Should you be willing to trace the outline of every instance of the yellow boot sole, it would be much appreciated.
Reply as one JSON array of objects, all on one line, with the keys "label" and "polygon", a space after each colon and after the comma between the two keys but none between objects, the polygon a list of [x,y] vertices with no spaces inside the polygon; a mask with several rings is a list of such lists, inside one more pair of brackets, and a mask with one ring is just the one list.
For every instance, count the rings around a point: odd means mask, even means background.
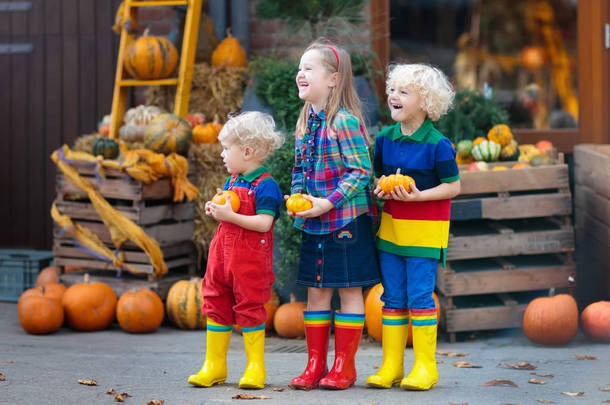
[{"label": "yellow boot sole", "polygon": [[389,382],[381,377],[377,375],[372,375],[367,378],[366,382],[366,386],[374,388],[381,388],[388,389],[395,385],[399,385],[401,383],[402,377],[393,380]]},{"label": "yellow boot sole", "polygon": [[218,378],[210,380],[203,376],[197,374],[193,374],[195,375],[190,375],[188,379],[188,383],[196,386],[201,387],[207,388],[215,385],[219,385],[224,384],[227,378]]}]

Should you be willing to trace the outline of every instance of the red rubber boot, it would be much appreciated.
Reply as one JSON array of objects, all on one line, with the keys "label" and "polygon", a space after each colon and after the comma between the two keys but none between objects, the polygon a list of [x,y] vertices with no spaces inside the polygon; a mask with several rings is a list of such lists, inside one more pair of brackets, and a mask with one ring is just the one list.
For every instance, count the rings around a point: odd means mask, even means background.
[{"label": "red rubber boot", "polygon": [[[306,390],[310,390],[316,388],[321,378],[328,374],[327,357],[330,328],[330,311],[305,311],[305,330],[308,352],[308,361],[305,371],[298,377],[296,377],[291,381],[290,386],[295,389]],[[311,319],[316,317],[323,318],[316,321]]]}]

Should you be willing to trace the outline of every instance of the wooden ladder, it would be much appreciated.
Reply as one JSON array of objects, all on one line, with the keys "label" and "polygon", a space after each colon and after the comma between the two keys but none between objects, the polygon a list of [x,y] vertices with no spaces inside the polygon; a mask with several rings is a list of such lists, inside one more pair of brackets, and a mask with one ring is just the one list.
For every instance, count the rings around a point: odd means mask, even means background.
[{"label": "wooden ladder", "polygon": [[188,112],[194,61],[199,28],[202,0],[124,0],[124,10],[123,21],[137,21],[137,11],[139,7],[177,6],[182,5],[187,6],[184,28],[184,32],[177,77],[154,80],[142,80],[126,78],[124,63],[127,45],[135,39],[135,33],[131,32],[122,24],[111,113],[111,120],[108,138],[116,139],[118,135],[118,130],[122,123],[126,107],[128,88],[135,86],[177,86],[173,113],[184,118]]}]

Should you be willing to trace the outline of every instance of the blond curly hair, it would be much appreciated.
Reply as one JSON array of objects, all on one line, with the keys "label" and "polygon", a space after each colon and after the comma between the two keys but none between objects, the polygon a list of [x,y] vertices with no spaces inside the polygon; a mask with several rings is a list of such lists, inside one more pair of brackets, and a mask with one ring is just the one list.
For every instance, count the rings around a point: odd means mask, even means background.
[{"label": "blond curly hair", "polygon": [[448,112],[452,105],[455,93],[451,84],[443,72],[436,68],[425,64],[398,64],[389,67],[386,85],[386,93],[389,93],[390,88],[398,89],[408,87],[415,90],[419,95],[422,101],[422,109],[426,112],[429,119],[433,121],[437,121]]},{"label": "blond curly hair", "polygon": [[241,148],[250,147],[254,150],[254,155],[262,160],[270,156],[274,151],[282,146],[284,142],[284,137],[282,133],[276,130],[274,119],[268,114],[255,111],[251,111],[241,113],[237,115],[230,116],[228,121],[224,124],[219,134],[218,138],[221,143],[237,143]]}]

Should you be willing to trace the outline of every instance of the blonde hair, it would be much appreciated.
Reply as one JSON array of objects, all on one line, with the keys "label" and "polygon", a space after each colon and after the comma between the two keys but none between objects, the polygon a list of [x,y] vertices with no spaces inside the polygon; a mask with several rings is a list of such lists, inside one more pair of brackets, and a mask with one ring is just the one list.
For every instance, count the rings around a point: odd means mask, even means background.
[{"label": "blonde hair", "polygon": [[[349,54],[345,49],[335,45],[328,41],[321,39],[309,45],[304,53],[315,49],[321,56],[321,62],[329,74],[338,73],[336,85],[331,91],[325,110],[326,120],[330,129],[332,129],[333,120],[341,108],[343,108],[356,117],[364,129],[365,136],[368,140],[368,133],[363,119],[361,101],[357,94],[354,84],[351,61]],[[295,129],[297,138],[302,137],[307,129],[308,116],[310,108],[312,104],[306,100],[299,116]]]},{"label": "blonde hair", "polygon": [[425,64],[400,64],[389,67],[388,71],[388,75],[386,83],[386,93],[389,93],[390,88],[399,89],[409,87],[413,89],[418,93],[422,100],[421,108],[426,112],[430,120],[434,121],[438,120],[447,113],[452,105],[455,94],[452,86],[443,72],[436,68]]},{"label": "blonde hair", "polygon": [[251,111],[235,115],[230,117],[228,121],[224,124],[219,134],[218,138],[220,142],[226,142],[237,143],[241,148],[250,147],[254,150],[254,155],[262,160],[266,159],[277,149],[281,147],[284,142],[284,137],[282,133],[276,130],[274,119],[268,114],[255,111]]}]

